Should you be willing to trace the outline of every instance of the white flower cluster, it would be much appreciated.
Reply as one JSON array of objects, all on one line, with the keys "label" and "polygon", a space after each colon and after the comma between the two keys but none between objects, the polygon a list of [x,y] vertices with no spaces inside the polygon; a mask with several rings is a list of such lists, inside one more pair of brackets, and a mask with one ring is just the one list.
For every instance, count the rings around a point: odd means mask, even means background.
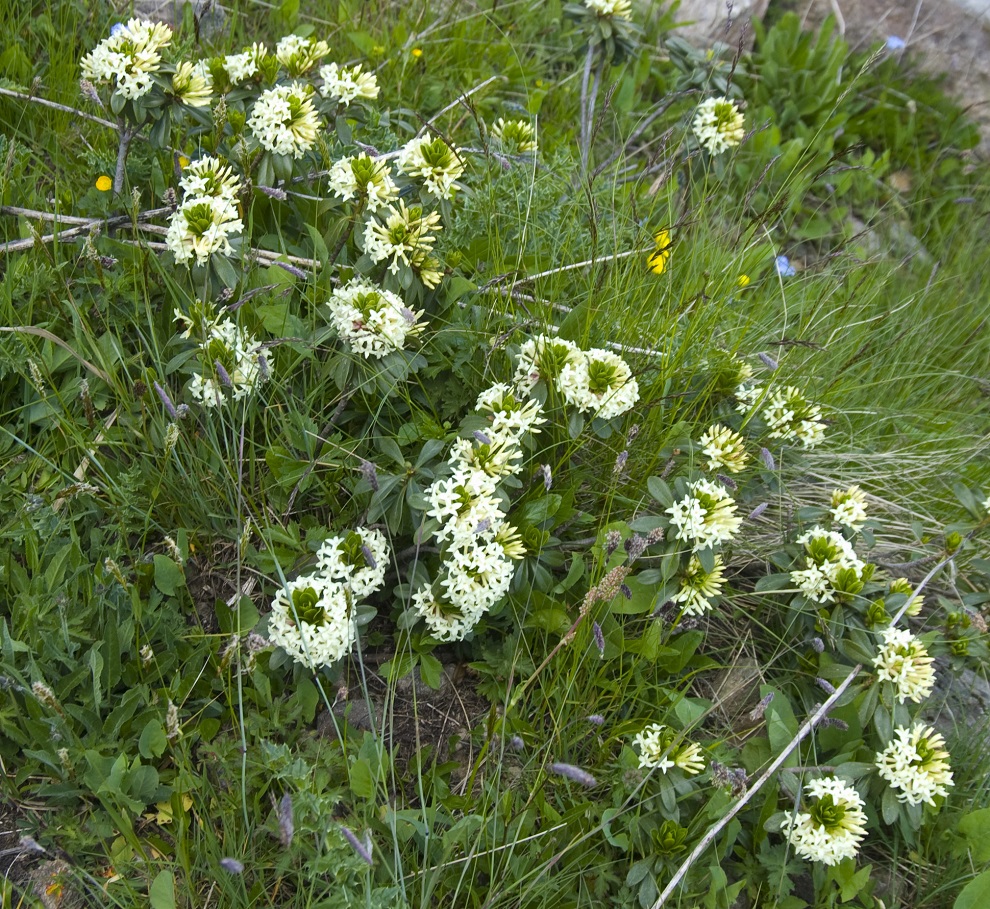
[{"label": "white flower cluster", "polygon": [[432,288],[438,285],[441,277],[436,261],[430,256],[438,233],[441,229],[439,212],[432,212],[425,215],[419,207],[407,208],[404,201],[400,200],[398,209],[393,204],[387,207],[384,223],[373,218],[368,221],[363,237],[365,250],[375,263],[391,259],[388,269],[393,274],[397,274],[402,263],[414,269],[425,286]]},{"label": "white flower cluster", "polygon": [[711,470],[724,469],[731,473],[737,473],[744,469],[749,459],[749,455],[746,451],[743,437],[738,433],[720,424],[714,424],[702,436],[700,442],[702,452],[708,459],[707,468]]},{"label": "white flower cluster", "polygon": [[82,73],[84,78],[98,84],[107,83],[115,85],[115,90],[124,98],[132,100],[142,97],[150,91],[153,85],[152,74],[159,71],[161,62],[160,51],[172,42],[172,30],[163,23],[132,18],[127,24],[115,26],[110,36],[98,44],[81,62]]},{"label": "white flower cluster", "polygon": [[184,170],[179,185],[186,197],[209,197],[226,200],[235,204],[242,187],[240,179],[234,174],[230,165],[225,163],[218,157],[206,156],[188,164]]},{"label": "white flower cluster", "polygon": [[324,542],[317,552],[317,565],[324,575],[334,581],[348,586],[355,597],[362,598],[374,593],[382,586],[389,557],[389,548],[384,535],[376,529],[359,528],[343,536],[335,536]]},{"label": "white flower cluster", "polygon": [[422,179],[428,191],[435,196],[442,199],[452,199],[455,189],[455,181],[461,177],[464,171],[464,165],[459,150],[451,147],[440,137],[431,138],[425,135],[411,140],[400,150],[397,162],[398,169],[405,175]]},{"label": "white flower cluster", "polygon": [[381,588],[390,553],[384,534],[376,530],[360,528],[342,536],[335,536],[326,541],[317,552],[318,572],[297,578],[276,594],[269,618],[269,637],[273,643],[283,648],[294,660],[311,669],[332,664],[348,654],[357,639],[355,608],[358,600],[372,594]]},{"label": "white flower cluster", "polygon": [[342,67],[335,63],[320,68],[320,77],[323,82],[320,92],[324,97],[336,100],[345,107],[355,100],[375,100],[379,94],[379,88],[375,74],[362,72],[362,66]]},{"label": "white flower cluster", "polygon": [[844,490],[834,489],[831,496],[831,507],[830,512],[835,522],[854,531],[859,531],[867,519],[866,499],[861,487],[854,485]]},{"label": "white flower cluster", "polygon": [[840,533],[817,526],[797,539],[797,543],[805,547],[805,568],[791,572],[791,579],[808,599],[818,603],[834,602],[835,593],[844,591],[850,578],[841,574],[851,569],[856,580],[861,579],[865,565],[857,556],[853,547]]},{"label": "white flower cluster", "polygon": [[405,347],[407,340],[419,333],[423,326],[419,320],[423,313],[410,310],[398,295],[375,285],[363,278],[356,278],[332,293],[327,303],[331,314],[331,320],[340,338],[348,343],[354,352],[366,358],[378,359]]},{"label": "white flower cluster", "polygon": [[172,78],[172,90],[177,100],[190,107],[200,108],[209,106],[211,102],[212,90],[212,76],[205,61],[200,61],[196,63],[188,62],[179,63]]},{"label": "white flower cluster", "polygon": [[600,16],[622,19],[628,19],[631,14],[631,0],[584,0],[585,7]]},{"label": "white flower cluster", "polygon": [[248,332],[240,328],[230,318],[204,323],[205,337],[201,344],[200,358],[205,372],[193,375],[189,388],[190,395],[207,407],[221,407],[228,401],[224,391],[229,391],[233,400],[238,400],[252,393],[258,384],[265,380],[260,359],[262,348]]},{"label": "white flower cluster", "polygon": [[291,34],[280,39],[276,45],[275,56],[282,65],[292,77],[298,77],[312,68],[318,60],[326,56],[329,52],[329,47],[326,41]]},{"label": "white flower cluster", "polygon": [[722,593],[724,561],[720,555],[715,557],[715,564],[711,572],[706,572],[697,556],[693,553],[680,579],[680,589],[669,598],[672,602],[685,604],[683,610],[684,616],[701,615],[712,609],[714,599]]},{"label": "white flower cluster", "polygon": [[522,393],[528,393],[542,380],[556,389],[567,403],[598,418],[609,420],[621,415],[631,409],[639,399],[639,387],[627,363],[615,353],[602,349],[583,350],[572,342],[544,335],[525,341],[520,350],[514,380],[515,387]]},{"label": "white flower cluster", "polygon": [[880,776],[888,782],[892,789],[899,790],[897,796],[900,801],[913,805],[924,803],[935,806],[934,796],[947,797],[947,787],[954,785],[948,761],[949,756],[943,736],[932,728],[919,722],[911,728],[898,727],[894,730],[895,738],[884,750],[876,755],[876,764]]},{"label": "white flower cluster", "polygon": [[663,774],[675,766],[691,776],[704,771],[705,763],[700,746],[696,743],[682,741],[677,743],[677,732],[662,724],[654,723],[644,728],[633,740],[633,746],[639,750],[639,767],[646,769],[659,769]]},{"label": "white flower cluster", "polygon": [[329,171],[328,180],[330,190],[345,202],[358,197],[363,201],[368,211],[374,212],[398,199],[399,191],[393,179],[387,161],[370,157],[366,152],[361,154],[342,158],[334,162]]},{"label": "white flower cluster", "polygon": [[770,430],[769,437],[782,439],[786,441],[799,440],[805,448],[812,448],[824,439],[824,426],[819,405],[810,403],[797,387],[788,386],[783,389],[774,392],[766,403],[763,413],[764,420]]},{"label": "white flower cluster", "polygon": [[737,146],[742,140],[744,133],[743,126],[744,118],[734,101],[725,97],[707,99],[699,105],[694,118],[692,128],[701,146],[713,155],[719,154],[731,147]]},{"label": "white flower cluster", "polygon": [[915,703],[919,703],[930,695],[934,687],[935,677],[933,662],[923,642],[906,630],[888,628],[883,631],[883,642],[879,647],[878,655],[873,661],[878,670],[877,679],[890,681],[894,684],[896,697],[900,704],[909,699]]},{"label": "white flower cluster", "polygon": [[982,504],[983,509],[990,515],[990,495]]},{"label": "white flower cluster", "polygon": [[236,86],[257,74],[260,61],[267,57],[267,50],[263,44],[256,43],[239,54],[225,56],[222,64],[232,84]]},{"label": "white flower cluster", "polygon": [[171,218],[165,242],[174,255],[176,263],[186,263],[195,256],[196,264],[205,264],[211,255],[218,252],[228,256],[233,252],[230,242],[230,236],[243,232],[243,223],[239,217],[237,207],[230,198],[219,196],[195,196],[185,199]]},{"label": "white flower cluster", "polygon": [[345,586],[322,576],[304,576],[291,581],[277,593],[272,603],[268,623],[268,636],[272,643],[283,648],[295,661],[312,670],[335,663],[350,651],[357,637],[357,630],[352,615],[352,605]]},{"label": "white flower cluster", "polygon": [[535,432],[544,420],[535,402],[517,402],[507,385],[498,385],[480,394],[475,409],[491,414],[488,432],[477,431],[472,438],[457,440],[448,459],[452,475],[435,480],[426,493],[429,506],[426,514],[440,525],[434,535],[442,547],[442,569],[437,581],[422,586],[413,596],[412,607],[424,619],[431,633],[441,641],[462,640],[485,614],[507,594],[514,572],[512,561],[526,554],[517,530],[507,522],[498,489],[501,479],[521,469],[523,436]]},{"label": "white flower cluster", "polygon": [[734,501],[722,486],[705,479],[700,479],[688,485],[689,493],[665,511],[671,516],[669,523],[678,530],[674,538],[690,543],[695,552],[730,540],[741,526],[742,518],[736,514],[737,507]]},{"label": "white flower cluster", "polygon": [[782,831],[800,857],[832,866],[856,855],[860,844],[866,835],[865,825],[867,820],[862,799],[854,788],[835,778],[812,780],[805,787],[806,796],[816,799],[807,812],[799,812],[784,819]]},{"label": "white flower cluster", "polygon": [[314,146],[320,122],[310,96],[311,89],[303,83],[296,82],[290,85],[278,85],[261,93],[247,122],[248,126],[261,145],[273,153],[300,158]]}]

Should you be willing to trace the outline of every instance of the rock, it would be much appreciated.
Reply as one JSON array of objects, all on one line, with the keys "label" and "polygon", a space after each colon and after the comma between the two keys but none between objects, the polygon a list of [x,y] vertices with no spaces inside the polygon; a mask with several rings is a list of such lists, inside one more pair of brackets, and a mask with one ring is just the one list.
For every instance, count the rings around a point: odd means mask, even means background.
[{"label": "rock", "polygon": [[135,0],[133,16],[139,18],[163,22],[175,29],[182,22],[185,5],[189,2],[198,25],[198,34],[201,39],[213,40],[224,32],[228,24],[228,18],[225,9],[215,0]]},{"label": "rock", "polygon": [[708,46],[717,41],[734,47],[742,39],[747,47],[751,44],[750,20],[755,17],[762,20],[770,0],[735,0],[729,3],[724,0],[682,0],[676,14],[679,25],[673,32],[691,43]]}]

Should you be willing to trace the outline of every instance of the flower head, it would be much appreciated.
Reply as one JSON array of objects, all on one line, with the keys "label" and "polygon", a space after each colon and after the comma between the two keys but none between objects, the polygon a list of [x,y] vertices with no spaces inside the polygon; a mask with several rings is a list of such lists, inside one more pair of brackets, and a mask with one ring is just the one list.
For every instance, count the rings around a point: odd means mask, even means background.
[{"label": "flower head", "polygon": [[775,267],[779,276],[784,277],[792,277],[796,275],[796,268],[790,263],[789,258],[785,255],[778,255],[775,259]]},{"label": "flower head", "polygon": [[378,359],[405,347],[407,340],[421,332],[422,324],[418,321],[424,313],[411,311],[397,294],[379,287],[362,278],[356,278],[333,292],[327,303],[331,313],[331,320],[340,338],[348,343],[354,352],[366,358]]},{"label": "flower head", "polygon": [[261,365],[261,347],[250,334],[229,319],[204,319],[199,323],[204,336],[200,346],[201,372],[194,375],[189,387],[189,394],[207,407],[223,406],[227,401],[227,391],[233,400],[238,400],[252,393],[264,380]]},{"label": "flower head", "polygon": [[730,540],[739,528],[743,519],[736,514],[737,507],[734,501],[722,487],[705,479],[701,479],[689,484],[689,493],[665,511],[671,515],[670,524],[677,529],[676,539],[691,543],[694,551],[703,549]]},{"label": "flower head", "polygon": [[428,191],[439,198],[452,199],[455,189],[455,181],[459,179],[464,171],[464,164],[457,149],[450,146],[439,136],[433,138],[425,135],[410,140],[400,151],[397,163],[399,170],[408,176],[417,177],[423,180]]},{"label": "flower head", "polygon": [[800,857],[830,865],[834,865],[857,854],[860,843],[866,836],[865,826],[867,818],[863,810],[864,802],[854,788],[835,778],[813,780],[805,786],[806,796],[815,799],[806,812],[800,812],[785,819],[782,825],[782,831]]},{"label": "flower head", "polygon": [[825,428],[819,405],[811,403],[795,386],[788,386],[774,392],[766,402],[762,413],[769,430],[769,438],[780,438],[786,441],[800,441],[805,448],[812,448],[823,440]]},{"label": "flower head", "polygon": [[229,237],[243,231],[243,224],[238,215],[236,207],[229,199],[209,196],[196,196],[185,200],[172,217],[165,241],[168,248],[173,252],[176,263],[185,263],[195,256],[197,264],[204,264],[212,254],[219,252],[229,256],[232,252]]},{"label": "flower head", "polygon": [[310,96],[311,89],[300,82],[290,85],[280,85],[262,92],[255,104],[247,125],[263,147],[275,153],[299,158],[315,145],[319,120]]},{"label": "flower head", "polygon": [[911,597],[915,586],[906,578],[897,578],[890,582],[889,589],[891,594],[903,594],[911,598],[910,599],[904,613],[911,617],[915,617],[919,615],[924,604],[924,595],[919,595]]},{"label": "flower head", "polygon": [[514,385],[520,393],[528,393],[542,380],[548,383],[556,383],[564,367],[576,364],[584,357],[584,353],[573,342],[547,335],[540,335],[535,338],[528,339],[521,347],[514,377]]},{"label": "flower head", "polygon": [[585,7],[599,16],[620,19],[629,19],[631,12],[631,0],[584,0]]},{"label": "flower head", "polygon": [[655,250],[648,256],[647,263],[649,270],[655,274],[660,275],[665,271],[667,263],[671,253],[672,241],[669,231],[665,229],[661,229],[656,234],[654,238],[655,246]]},{"label": "flower head", "polygon": [[312,68],[318,60],[326,56],[329,52],[329,47],[326,41],[291,34],[280,39],[276,46],[275,55],[278,60],[286,69],[289,75],[293,77],[298,77]]},{"label": "flower head", "polygon": [[392,179],[388,163],[383,159],[372,158],[363,152],[357,156],[345,157],[334,162],[329,171],[329,188],[339,197],[345,201],[359,197],[365,204],[369,211],[373,212],[397,200],[399,193],[397,187]]},{"label": "flower head", "polygon": [[283,648],[294,660],[311,669],[334,663],[349,652],[357,638],[357,628],[352,616],[351,594],[344,585],[324,576],[302,576],[290,582],[277,593],[271,605],[269,620],[269,635],[273,643]]},{"label": "flower head", "polygon": [[730,147],[739,145],[744,135],[743,126],[744,117],[733,100],[724,97],[707,99],[699,105],[694,118],[692,128],[700,144],[712,155],[720,154]]},{"label": "flower head", "polygon": [[537,142],[535,132],[532,125],[528,121],[519,119],[507,120],[500,118],[491,126],[491,137],[497,142],[499,147],[504,152],[511,155],[536,154],[537,150]]},{"label": "flower head", "polygon": [[232,84],[236,86],[257,74],[260,62],[267,56],[267,49],[261,43],[256,43],[239,54],[229,55],[224,58],[222,64]]},{"label": "flower head", "polygon": [[334,536],[323,543],[317,552],[317,564],[324,576],[349,587],[354,596],[360,598],[374,593],[382,586],[390,554],[389,547],[383,534],[376,529],[359,528],[341,536]]},{"label": "flower head", "polygon": [[859,486],[854,485],[844,490],[836,489],[832,491],[830,512],[835,522],[852,530],[859,531],[867,518],[865,495]]},{"label": "flower head", "polygon": [[172,90],[177,100],[189,107],[201,108],[210,106],[212,91],[212,76],[203,61],[197,63],[183,62],[178,65],[172,79]]},{"label": "flower head", "polygon": [[933,662],[923,642],[907,631],[889,627],[883,631],[883,642],[879,647],[878,655],[873,661],[878,670],[877,679],[890,681],[894,684],[898,703],[909,699],[915,703],[919,703],[930,695],[934,687],[935,677]]},{"label": "flower head", "polygon": [[356,99],[373,100],[379,96],[379,88],[375,74],[362,72],[362,67],[358,65],[353,67],[340,67],[335,62],[320,68],[320,76],[323,82],[320,93],[325,97],[337,100],[339,104],[346,106]]},{"label": "flower head", "polygon": [[791,572],[791,579],[808,599],[820,603],[832,602],[835,596],[858,593],[863,586],[862,577],[865,565],[857,556],[853,547],[840,533],[816,526],[798,538],[797,543],[805,548],[804,568]]},{"label": "flower head", "polygon": [[235,202],[241,189],[240,179],[234,174],[230,165],[224,163],[219,157],[207,156],[189,163],[184,171],[179,184],[186,197],[210,197]]},{"label": "flower head", "polygon": [[107,175],[100,175],[95,182],[96,189],[102,192],[106,192],[112,189],[113,183],[112,179]]},{"label": "flower head", "polygon": [[171,43],[172,30],[163,23],[133,18],[126,25],[116,25],[109,36],[81,60],[81,67],[84,78],[98,84],[111,83],[122,97],[132,100],[147,94],[153,86],[151,75],[159,71],[161,60],[160,51]]},{"label": "flower head", "polygon": [[387,207],[384,223],[374,219],[368,221],[364,235],[364,249],[375,263],[390,259],[389,271],[396,275],[402,263],[420,272],[420,277],[426,282],[423,269],[430,261],[430,254],[436,241],[436,233],[442,229],[439,212],[425,213],[417,206],[407,208],[404,201],[400,200],[398,209],[393,204]]},{"label": "flower head", "polygon": [[700,442],[702,452],[708,459],[707,469],[712,470],[724,469],[731,473],[737,473],[744,469],[749,458],[745,445],[743,437],[732,430],[720,424],[715,424],[702,435]]},{"label": "flower head", "polygon": [[619,355],[604,349],[591,349],[579,358],[575,357],[566,362],[560,370],[557,385],[566,402],[585,412],[589,412],[595,417],[608,420],[621,415],[631,409],[639,399],[639,387],[627,363]]},{"label": "flower head", "polygon": [[538,426],[546,422],[546,418],[542,417],[542,410],[538,401],[531,398],[517,397],[512,388],[505,383],[499,383],[480,393],[476,401],[475,410],[488,412],[490,416],[492,435],[518,440],[526,433],[539,433]]},{"label": "flower head", "polygon": [[685,604],[683,611],[686,616],[705,614],[712,608],[712,600],[721,594],[723,583],[723,572],[724,564],[721,556],[716,556],[712,571],[706,572],[697,556],[692,554],[680,580],[680,589],[669,598],[672,602]]},{"label": "flower head", "polygon": [[633,740],[633,746],[639,750],[639,767],[646,769],[658,769],[664,773],[676,766],[689,775],[699,774],[706,766],[698,743],[679,741],[676,731],[662,724],[654,723],[644,728]]},{"label": "flower head", "polygon": [[923,802],[935,806],[934,796],[947,796],[947,787],[954,785],[948,761],[949,756],[943,736],[932,728],[919,722],[914,724],[912,728],[898,727],[894,730],[895,739],[875,757],[879,775],[888,782],[892,789],[899,790],[897,796],[900,801],[914,806]]}]

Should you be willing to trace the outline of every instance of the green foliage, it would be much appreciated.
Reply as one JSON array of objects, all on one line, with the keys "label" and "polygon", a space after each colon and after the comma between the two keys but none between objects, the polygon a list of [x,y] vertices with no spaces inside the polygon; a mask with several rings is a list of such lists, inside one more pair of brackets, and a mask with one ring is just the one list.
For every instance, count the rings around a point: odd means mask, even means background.
[{"label": "green foliage", "polygon": [[[989,351],[979,308],[965,301],[982,286],[977,244],[983,170],[964,166],[974,131],[931,80],[912,78],[897,60],[852,56],[831,25],[807,35],[792,15],[757,33],[756,49],[736,63],[665,36],[672,12],[638,24],[572,4],[394,5],[338,2],[314,19],[295,1],[272,10],[271,33],[239,33],[252,16],[232,14],[229,47],[211,46],[187,14],[146,96],[127,98],[115,76],[99,86],[105,110],[76,95],[77,61],[107,35],[94,11],[59,1],[17,21],[4,60],[20,89],[41,74],[51,98],[120,120],[114,129],[6,97],[0,103],[1,202],[7,239],[0,282],[0,534],[0,753],[5,798],[45,806],[46,827],[20,830],[73,858],[73,885],[112,905],[477,906],[652,905],[682,868],[681,896],[707,909],[756,906],[980,905],[986,878],[984,761],[947,733],[953,781],[914,801],[878,773],[877,757],[917,721],[932,756],[941,748],[920,712],[932,675],[986,670],[990,567],[980,375]],[[813,805],[806,784],[838,777],[864,801],[869,835],[842,860],[826,866],[784,830]],[[715,155],[692,133],[698,91],[745,101],[746,139]],[[256,119],[265,91],[292,86],[296,117],[311,103],[319,129],[297,134],[299,156],[275,149]],[[222,198],[228,243],[180,245],[176,204]],[[318,65],[352,58],[377,77],[380,95],[345,104]],[[213,107],[183,105],[171,80],[181,61],[201,59],[213,77]],[[380,257],[370,237],[391,215],[437,239]],[[312,68],[272,51],[286,31],[330,43]],[[256,73],[236,80],[222,61],[260,39]],[[499,118],[534,127],[535,150],[503,141]],[[365,152],[363,177],[342,194],[335,165]],[[396,185],[379,208],[367,188],[384,160]],[[402,146],[429,125],[423,162],[399,166]],[[205,154],[220,157],[209,191],[188,183]],[[885,881],[905,864],[920,869],[900,891]],[[706,851],[683,865],[707,832],[725,820]],[[96,184],[120,164],[123,182],[111,192]],[[54,242],[16,242],[76,224]],[[305,629],[335,629],[339,648]],[[798,274],[773,264],[786,248]]]}]

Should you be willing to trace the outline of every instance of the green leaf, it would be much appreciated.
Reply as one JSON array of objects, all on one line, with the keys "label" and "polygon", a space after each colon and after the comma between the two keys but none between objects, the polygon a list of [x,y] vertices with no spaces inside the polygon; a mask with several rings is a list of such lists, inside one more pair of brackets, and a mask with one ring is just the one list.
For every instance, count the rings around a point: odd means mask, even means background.
[{"label": "green leaf", "polygon": [[163,870],[157,875],[150,888],[149,893],[150,904],[153,909],[176,909],[174,876],[171,871]]},{"label": "green leaf", "polygon": [[985,862],[990,861],[990,807],[971,811],[958,821],[957,830],[964,838],[975,862]]},{"label": "green leaf", "polygon": [[443,676],[442,662],[430,653],[420,653],[419,658],[420,677],[427,686],[434,690],[439,690]]},{"label": "green leaf", "polygon": [[371,799],[375,793],[375,784],[370,765],[366,759],[362,758],[355,761],[349,768],[349,778],[350,786],[355,795],[360,798]]},{"label": "green leaf", "polygon": [[977,877],[966,885],[957,897],[953,905],[953,909],[983,909],[990,904],[990,870],[985,870]]},{"label": "green leaf", "polygon": [[662,505],[666,508],[672,507],[674,499],[673,495],[667,483],[658,477],[650,477],[647,481],[647,488],[651,496]]},{"label": "green leaf", "polygon": [[167,596],[174,596],[179,588],[185,585],[184,573],[179,565],[166,556],[157,553],[154,557],[154,568],[155,572],[154,581],[156,587]]},{"label": "green leaf", "polygon": [[157,719],[152,719],[145,726],[139,739],[139,751],[142,757],[149,758],[158,757],[162,755],[168,746],[167,736],[161,722]]}]

